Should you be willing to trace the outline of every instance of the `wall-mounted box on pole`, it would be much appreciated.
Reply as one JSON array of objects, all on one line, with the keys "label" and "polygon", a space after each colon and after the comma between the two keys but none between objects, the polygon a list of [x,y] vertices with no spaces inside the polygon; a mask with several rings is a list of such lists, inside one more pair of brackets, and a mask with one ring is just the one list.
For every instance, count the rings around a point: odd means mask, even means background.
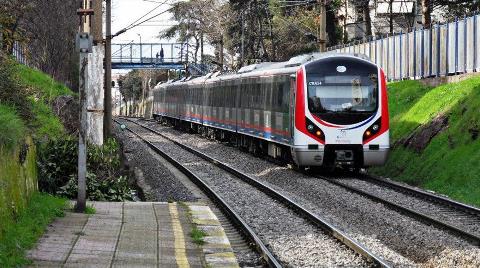
[{"label": "wall-mounted box on pole", "polygon": [[76,51],[80,53],[92,53],[93,51],[93,40],[92,36],[88,33],[78,33],[76,37]]}]

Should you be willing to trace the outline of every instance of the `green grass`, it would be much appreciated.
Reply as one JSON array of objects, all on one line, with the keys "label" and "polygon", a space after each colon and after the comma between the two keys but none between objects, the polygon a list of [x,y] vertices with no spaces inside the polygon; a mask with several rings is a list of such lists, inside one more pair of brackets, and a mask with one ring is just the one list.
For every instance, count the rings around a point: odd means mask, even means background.
[{"label": "green grass", "polygon": [[85,214],[87,214],[91,215],[96,214],[96,209],[92,206],[87,206],[85,209]]},{"label": "green grass", "polygon": [[17,71],[23,85],[33,89],[39,93],[44,100],[48,102],[52,101],[56,97],[64,95],[73,95],[72,91],[64,85],[57,82],[49,76],[40,71],[27,67],[23,65],[17,65]]},{"label": "green grass", "polygon": [[202,245],[205,243],[204,239],[207,234],[203,231],[197,228],[198,227],[194,225],[192,228],[192,230],[190,233],[190,235],[194,243],[198,245]]},{"label": "green grass", "polygon": [[391,132],[392,144],[410,134],[418,127],[429,122],[439,114],[449,115],[449,128],[435,137],[423,152],[417,153],[400,145],[393,150],[385,167],[371,169],[371,172],[378,175],[386,176],[444,194],[460,201],[475,205],[480,207],[480,139],[473,140],[470,130],[480,130],[480,114],[478,110],[480,106],[480,77],[476,77],[457,83],[448,84],[433,88],[422,86],[418,81],[407,81],[389,84],[389,98],[391,118]]},{"label": "green grass", "polygon": [[13,219],[9,221],[0,223],[5,226],[0,238],[0,267],[21,267],[29,264],[29,260],[25,256],[26,251],[34,246],[36,242],[44,232],[46,228],[55,218],[64,216],[64,209],[66,205],[66,200],[38,193],[32,196],[27,208]]},{"label": "green grass", "polygon": [[32,101],[32,110],[35,117],[32,124],[33,131],[37,139],[41,139],[45,137],[53,138],[53,139],[61,137],[65,132],[63,125],[60,120],[53,112],[50,106],[41,101]]},{"label": "green grass", "polygon": [[14,108],[0,104],[0,144],[10,149],[19,144],[25,137],[27,129],[23,121],[17,114]]}]

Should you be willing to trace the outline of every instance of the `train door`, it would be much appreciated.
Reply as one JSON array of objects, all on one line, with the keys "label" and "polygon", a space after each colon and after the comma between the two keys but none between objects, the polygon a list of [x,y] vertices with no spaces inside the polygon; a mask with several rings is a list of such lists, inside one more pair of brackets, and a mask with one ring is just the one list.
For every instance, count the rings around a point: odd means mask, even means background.
[{"label": "train door", "polygon": [[289,111],[289,115],[290,121],[289,119],[290,124],[289,129],[291,141],[292,144],[294,144],[293,138],[294,134],[295,126],[295,113],[296,93],[296,83],[297,79],[296,78],[296,74],[292,74],[290,77],[290,98]]}]

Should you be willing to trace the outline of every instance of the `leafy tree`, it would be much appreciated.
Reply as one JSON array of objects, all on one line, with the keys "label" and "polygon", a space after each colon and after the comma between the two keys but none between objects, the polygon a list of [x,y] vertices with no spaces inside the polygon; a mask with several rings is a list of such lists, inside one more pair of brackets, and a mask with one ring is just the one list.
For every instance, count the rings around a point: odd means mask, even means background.
[{"label": "leafy tree", "polygon": [[2,36],[2,50],[10,55],[13,53],[14,45],[15,41],[23,41],[25,34],[25,29],[23,26],[24,21],[27,17],[27,13],[33,9],[34,5],[31,1],[27,0],[17,0],[13,1],[9,0],[0,0],[0,32]]},{"label": "leafy tree", "polygon": [[462,17],[472,12],[480,10],[480,0],[421,0],[422,13],[423,17],[422,23],[425,28],[428,28],[432,22],[432,14],[434,10],[444,9],[445,13],[441,15],[442,19],[450,20],[458,17]]},{"label": "leafy tree", "polygon": [[125,102],[139,100],[142,94],[142,78],[140,74],[140,71],[136,70],[134,70],[123,76],[121,76],[118,81],[119,83],[119,88]]}]

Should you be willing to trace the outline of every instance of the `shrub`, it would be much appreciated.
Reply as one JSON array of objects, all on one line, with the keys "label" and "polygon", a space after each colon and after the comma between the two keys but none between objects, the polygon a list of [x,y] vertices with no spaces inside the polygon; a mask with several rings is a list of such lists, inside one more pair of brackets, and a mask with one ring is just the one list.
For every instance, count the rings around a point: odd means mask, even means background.
[{"label": "shrub", "polygon": [[70,137],[63,138],[65,139],[52,140],[39,146],[38,154],[39,186],[40,190],[53,194],[62,186],[64,186],[69,180],[71,175],[77,172],[78,145],[76,140]]},{"label": "shrub", "polygon": [[[132,200],[132,191],[129,186],[127,178],[123,176],[117,178],[109,179],[102,180],[97,178],[95,174],[89,172],[87,173],[86,188],[87,197],[89,200],[102,201],[119,201]],[[78,185],[78,180],[76,175],[71,175],[69,182],[56,193],[60,195],[67,198],[74,199],[77,197]]]},{"label": "shrub", "polygon": [[[128,181],[126,177],[121,176],[121,171],[120,152],[118,143],[114,139],[110,139],[102,146],[88,146],[87,159],[87,198],[91,200],[100,200],[117,201],[130,200],[132,191],[129,186]],[[39,169],[39,186],[42,191],[54,194],[60,194],[68,198],[75,198],[77,195],[77,170],[78,148],[78,140],[71,138],[65,138],[48,142],[45,146],[41,146],[38,163]]]}]

